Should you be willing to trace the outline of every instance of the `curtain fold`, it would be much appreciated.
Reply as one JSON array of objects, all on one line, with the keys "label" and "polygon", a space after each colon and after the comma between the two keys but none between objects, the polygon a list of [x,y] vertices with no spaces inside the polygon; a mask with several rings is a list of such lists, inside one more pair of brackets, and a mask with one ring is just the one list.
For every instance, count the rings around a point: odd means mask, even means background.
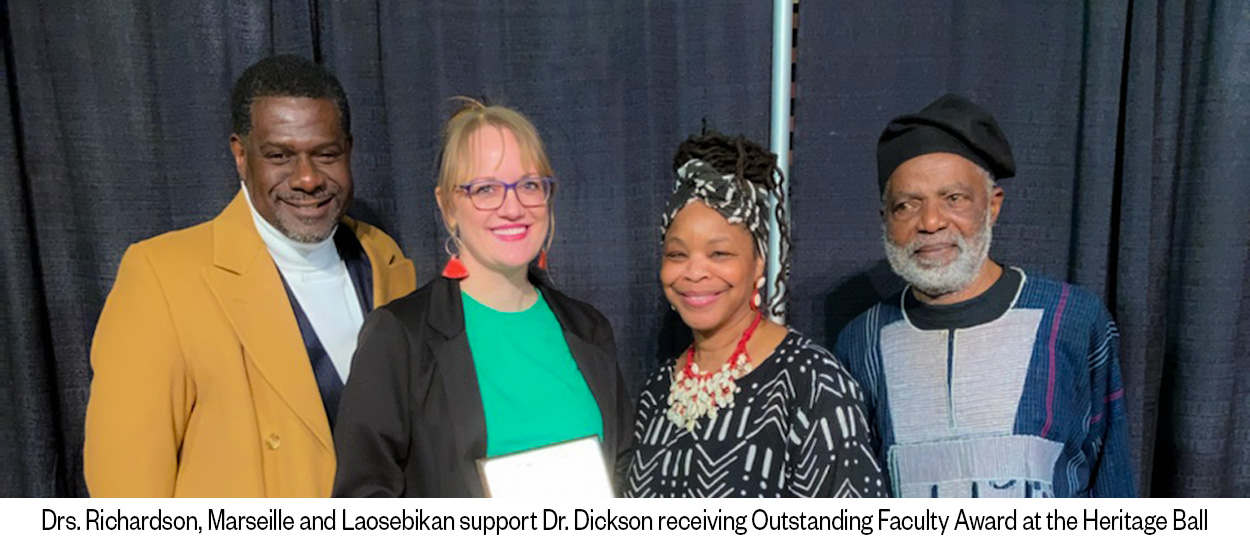
[{"label": "curtain fold", "polygon": [[[0,343],[0,404],[0,462],[7,465],[0,469],[0,496],[52,496],[65,493],[64,461],[58,460],[63,449],[54,365],[49,359],[51,343],[37,252],[32,234],[33,220],[30,205],[29,187],[25,185],[16,117],[17,98],[10,93],[15,86],[11,67],[11,45],[7,33],[0,42],[0,57],[5,61],[0,70],[0,178],[4,183],[0,190],[0,267],[0,319],[4,320]],[[7,6],[0,6],[0,29],[9,29]]]},{"label": "curtain fold", "polygon": [[1243,465],[1250,456],[1250,285],[1250,190],[1244,176],[1250,168],[1250,109],[1250,12],[1237,2],[1133,2],[1127,65],[1124,155],[1116,304],[1122,326],[1124,355],[1144,370],[1139,387],[1130,387],[1130,398],[1142,403],[1143,459],[1152,494],[1183,496],[1250,496],[1250,473]]}]

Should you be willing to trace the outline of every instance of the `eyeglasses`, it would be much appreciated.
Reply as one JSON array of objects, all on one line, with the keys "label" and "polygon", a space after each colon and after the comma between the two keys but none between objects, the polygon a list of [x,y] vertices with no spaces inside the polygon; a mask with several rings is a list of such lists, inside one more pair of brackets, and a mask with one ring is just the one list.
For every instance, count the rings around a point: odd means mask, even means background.
[{"label": "eyeglasses", "polygon": [[527,176],[515,182],[507,183],[493,179],[479,179],[458,186],[469,198],[474,207],[480,210],[494,210],[499,208],[503,205],[508,190],[513,190],[521,206],[532,207],[542,206],[547,203],[550,198],[555,182],[554,178],[542,176]]}]

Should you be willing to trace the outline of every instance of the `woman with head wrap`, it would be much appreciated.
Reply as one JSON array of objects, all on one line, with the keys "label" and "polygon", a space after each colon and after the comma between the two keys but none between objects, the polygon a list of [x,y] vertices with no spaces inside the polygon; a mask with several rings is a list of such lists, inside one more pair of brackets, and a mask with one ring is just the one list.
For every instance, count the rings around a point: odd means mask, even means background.
[{"label": "woman with head wrap", "polygon": [[374,312],[364,323],[350,378],[342,398],[334,438],[339,460],[333,495],[350,497],[395,496],[465,497],[485,495],[476,459],[498,456],[592,435],[598,436],[609,471],[626,462],[632,406],[618,367],[611,325],[594,307],[563,295],[530,268],[544,269],[554,226],[552,169],[537,130],[523,115],[511,109],[470,101],[445,124],[439,178],[435,194],[448,234],[448,250],[456,249],[440,278]]},{"label": "woman with head wrap", "polygon": [[[682,143],[674,159],[677,181],[662,222],[663,257],[660,278],[667,299],[693,333],[693,345],[648,379],[639,401],[635,425],[635,450],[627,475],[627,497],[884,496],[888,493],[873,453],[873,436],[864,414],[859,387],[831,355],[798,332],[767,319],[764,314],[782,312],[782,296],[763,287],[769,231],[766,217],[771,197],[781,198],[775,155],[744,138],[705,132]],[[782,288],[789,270],[789,231],[781,224],[780,275],[774,289]]]}]

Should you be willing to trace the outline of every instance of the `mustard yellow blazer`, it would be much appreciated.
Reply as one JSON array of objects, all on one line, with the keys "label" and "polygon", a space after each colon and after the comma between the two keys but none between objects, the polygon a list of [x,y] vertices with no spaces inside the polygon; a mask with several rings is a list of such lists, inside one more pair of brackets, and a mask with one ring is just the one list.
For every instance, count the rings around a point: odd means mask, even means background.
[{"label": "mustard yellow blazer", "polygon": [[[126,252],[96,329],[90,357],[94,374],[86,416],[85,477],[91,496],[209,497],[329,497],[337,464],[331,433],[301,334],[276,268],[255,227],[247,203],[240,192],[215,220],[133,244]],[[341,228],[355,233],[372,266],[375,308],[411,292],[415,286],[415,268],[389,236],[365,223],[345,219]]]}]

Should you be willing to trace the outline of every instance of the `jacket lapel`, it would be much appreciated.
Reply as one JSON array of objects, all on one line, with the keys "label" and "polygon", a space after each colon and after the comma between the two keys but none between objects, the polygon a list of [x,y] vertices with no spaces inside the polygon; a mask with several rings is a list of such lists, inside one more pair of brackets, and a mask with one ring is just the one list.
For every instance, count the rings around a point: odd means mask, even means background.
[{"label": "jacket lapel", "polygon": [[616,360],[593,342],[590,335],[585,332],[590,325],[587,320],[575,319],[565,306],[568,298],[549,286],[542,286],[543,295],[562,328],[564,337],[570,352],[600,409],[604,432],[603,439],[605,456],[614,461],[617,452],[616,445],[619,435],[615,433],[616,423],[610,420],[618,416]]},{"label": "jacket lapel", "polygon": [[343,224],[353,231],[369,259],[373,275],[373,308],[376,308],[411,292],[415,287],[415,267],[412,261],[402,256],[395,247],[384,247],[382,243],[383,238],[377,228],[345,217]]},{"label": "jacket lapel", "polygon": [[255,228],[248,205],[241,192],[213,222],[214,250],[214,266],[205,269],[205,278],[243,346],[264,379],[316,437],[323,447],[332,452],[333,446],[328,422],[304,344],[276,267],[268,254]]},{"label": "jacket lapel", "polygon": [[[440,277],[435,280],[431,298],[429,321],[429,326],[443,338],[431,339],[430,344],[439,374],[443,381],[450,409],[458,412],[447,420],[452,424],[457,456],[472,464],[487,453],[487,431],[480,391],[473,359],[464,325],[463,308],[459,286],[455,281]],[[478,468],[459,468],[470,497],[485,497]]]}]

